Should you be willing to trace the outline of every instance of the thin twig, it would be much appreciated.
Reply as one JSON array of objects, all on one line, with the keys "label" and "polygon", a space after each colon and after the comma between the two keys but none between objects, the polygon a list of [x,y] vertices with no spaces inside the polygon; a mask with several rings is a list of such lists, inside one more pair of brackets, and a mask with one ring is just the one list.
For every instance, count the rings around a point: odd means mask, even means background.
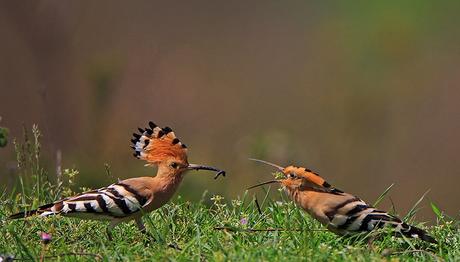
[{"label": "thin twig", "polygon": [[215,227],[214,230],[224,230],[234,232],[267,232],[286,231],[299,231],[297,232],[304,231],[326,231],[328,230],[320,229],[306,229],[308,230],[302,229],[293,229],[277,228],[257,229],[250,228],[246,229],[230,227]]}]

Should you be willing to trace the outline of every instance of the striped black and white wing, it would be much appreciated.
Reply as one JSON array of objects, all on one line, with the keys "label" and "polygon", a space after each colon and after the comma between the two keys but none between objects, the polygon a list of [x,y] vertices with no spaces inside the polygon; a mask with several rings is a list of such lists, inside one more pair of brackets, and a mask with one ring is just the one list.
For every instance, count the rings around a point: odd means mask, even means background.
[{"label": "striped black and white wing", "polygon": [[360,199],[355,197],[343,201],[326,214],[330,221],[329,226],[332,229],[337,233],[346,234],[357,232],[371,231],[377,228],[381,228],[387,226],[394,228],[394,231],[407,237],[418,238],[432,243],[436,243],[435,239],[430,236],[423,230],[405,223],[398,218],[384,211],[378,210],[373,207],[368,205]]},{"label": "striped black and white wing", "polygon": [[401,220],[385,212],[376,209],[368,205],[363,201],[357,198],[356,198],[345,201],[334,208],[335,212],[329,212],[327,215],[330,220],[330,226],[331,226],[339,231],[347,232],[366,231],[370,231],[377,227],[381,227],[387,224],[397,224],[401,223]]},{"label": "striped black and white wing", "polygon": [[67,216],[72,216],[84,218],[99,219],[108,219],[125,217],[140,211],[144,206],[148,204],[149,199],[146,197],[141,195],[127,184],[120,182],[103,188],[83,193],[82,194],[59,201],[51,205],[44,206],[38,209],[38,213],[42,216],[47,216],[57,214],[61,214]]}]

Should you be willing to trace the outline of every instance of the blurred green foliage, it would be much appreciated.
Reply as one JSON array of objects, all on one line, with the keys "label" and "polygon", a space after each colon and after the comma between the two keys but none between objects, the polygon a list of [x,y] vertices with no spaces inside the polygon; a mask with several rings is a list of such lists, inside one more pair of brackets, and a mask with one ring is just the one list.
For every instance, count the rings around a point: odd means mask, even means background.
[{"label": "blurred green foliage", "polygon": [[[232,183],[217,182],[200,175],[185,180],[180,192],[188,199],[198,200],[202,189],[214,190],[227,197],[238,195],[249,185],[269,176],[268,169],[249,162],[246,157],[262,158],[281,165],[294,164],[306,166],[318,172],[333,184],[366,198],[372,198],[388,184],[395,183],[396,190],[391,194],[399,210],[410,208],[410,196],[421,194],[428,188],[432,188],[430,196],[448,212],[458,214],[457,189],[453,185],[459,182],[457,169],[460,125],[454,119],[459,113],[458,101],[460,94],[458,73],[460,37],[458,32],[460,1],[422,1],[364,1],[360,3],[300,1],[296,2],[266,1],[257,4],[240,1],[217,3],[210,1],[189,5],[140,1],[130,5],[117,1],[110,5],[99,2],[79,2],[69,9],[35,2],[36,8],[26,8],[18,1],[4,1],[0,8],[0,34],[9,41],[0,41],[0,84],[3,88],[0,112],[8,120],[9,138],[18,137],[21,123],[38,123],[45,128],[44,158],[52,165],[56,150],[62,150],[64,165],[76,165],[82,173],[76,184],[94,187],[101,186],[120,178],[154,175],[155,169],[147,169],[132,157],[128,147],[130,133],[150,119],[161,125],[169,125],[190,148],[190,161],[214,165],[227,170]],[[13,155],[10,150],[0,150],[0,184],[11,184],[15,175]],[[105,175],[103,163],[110,163],[112,175]],[[424,209],[420,214],[434,215]],[[38,95],[36,90],[43,90],[45,95]]]},{"label": "blurred green foliage", "polygon": [[117,61],[116,56],[107,58],[105,57],[95,59],[97,60],[91,64],[89,68],[88,79],[90,83],[91,89],[91,96],[93,99],[93,110],[104,110],[110,102],[112,97],[114,94],[114,89],[116,76],[119,74],[119,61]]},{"label": "blurred green foliage", "polygon": [[9,130],[8,129],[4,127],[0,127],[0,147],[5,147],[7,145],[8,139]]}]

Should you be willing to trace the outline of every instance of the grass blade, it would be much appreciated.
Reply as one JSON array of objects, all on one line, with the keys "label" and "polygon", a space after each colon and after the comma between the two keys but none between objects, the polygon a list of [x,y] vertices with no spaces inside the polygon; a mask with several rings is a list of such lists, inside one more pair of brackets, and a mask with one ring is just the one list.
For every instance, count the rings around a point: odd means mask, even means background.
[{"label": "grass blade", "polygon": [[443,216],[441,211],[437,206],[437,205],[432,202],[430,204],[433,211],[439,219],[443,219]]},{"label": "grass blade", "polygon": [[394,185],[394,183],[392,183],[377,199],[374,203],[373,206],[376,207],[377,207],[377,205],[381,202],[391,189]]},{"label": "grass blade", "polygon": [[417,207],[422,201],[429,192],[431,190],[427,190],[414,205],[409,211],[406,216],[405,216],[403,220],[406,221],[410,219],[414,216],[417,211]]}]

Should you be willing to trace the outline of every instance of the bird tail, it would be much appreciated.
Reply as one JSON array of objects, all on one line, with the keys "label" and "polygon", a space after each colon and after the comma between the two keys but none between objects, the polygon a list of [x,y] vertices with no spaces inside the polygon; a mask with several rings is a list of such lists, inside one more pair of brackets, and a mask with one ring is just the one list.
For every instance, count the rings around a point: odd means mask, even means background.
[{"label": "bird tail", "polygon": [[39,211],[35,210],[31,210],[29,211],[25,211],[19,212],[15,214],[9,216],[8,219],[17,219],[24,218],[35,215]]},{"label": "bird tail", "polygon": [[50,203],[52,204],[48,204],[41,206],[38,208],[34,210],[22,211],[15,214],[9,216],[8,219],[17,219],[29,217],[35,215],[42,215],[47,216],[55,213],[51,211],[51,208],[56,204],[54,203]]},{"label": "bird tail", "polygon": [[[365,205],[361,206],[357,205],[354,209],[350,210],[349,212],[357,213],[350,218],[360,217],[360,212],[364,212],[369,209],[372,209],[372,211],[362,218],[361,225],[358,231],[368,231],[386,226],[392,227],[397,236],[403,236],[411,238],[417,238],[430,243],[437,243],[437,241],[424,230],[414,226],[409,225],[398,218],[383,211],[376,210]],[[350,222],[347,221],[345,224],[340,226],[343,227],[345,225],[349,226]],[[351,219],[351,223],[355,220]]]},{"label": "bird tail", "polygon": [[437,241],[424,230],[421,229],[417,227],[408,225],[404,223],[402,224],[402,228],[400,231],[401,234],[407,237],[414,238],[418,238],[427,242],[437,244]]}]

